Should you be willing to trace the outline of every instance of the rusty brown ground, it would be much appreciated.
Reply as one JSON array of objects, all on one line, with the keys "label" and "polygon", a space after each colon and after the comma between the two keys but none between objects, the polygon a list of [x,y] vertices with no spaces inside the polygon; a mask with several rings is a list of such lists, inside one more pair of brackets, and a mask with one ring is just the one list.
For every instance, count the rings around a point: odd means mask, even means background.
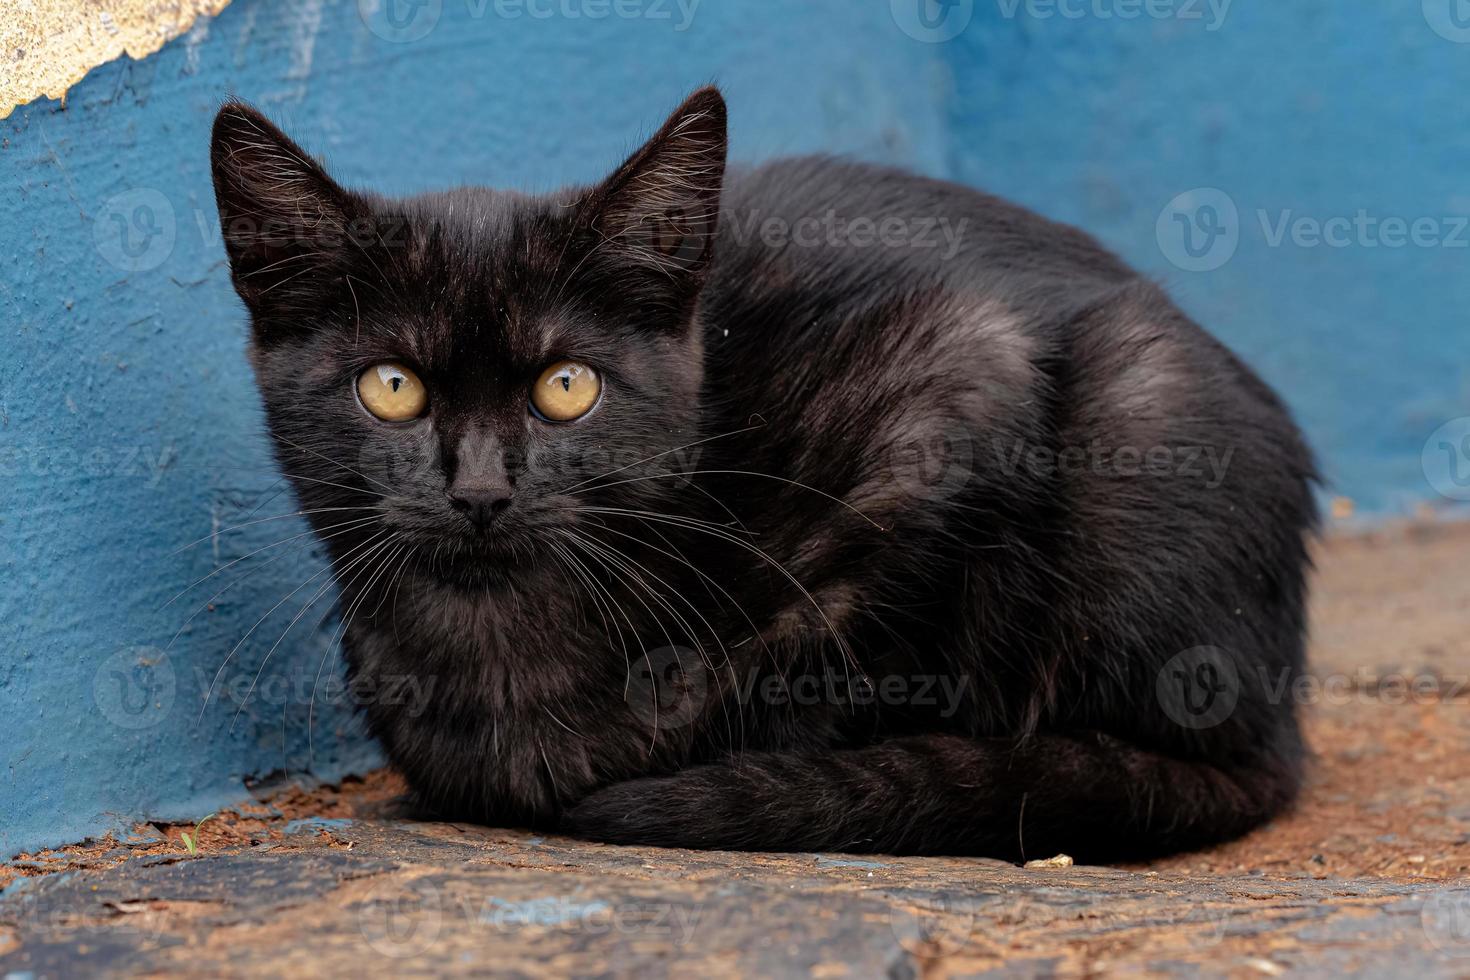
[{"label": "rusty brown ground", "polygon": [[975,860],[716,854],[603,847],[521,833],[401,820],[400,782],[388,772],[333,788],[288,791],[205,823],[195,857],[181,843],[185,827],[137,827],[132,843],[108,840],[21,858],[0,870],[0,974],[65,975],[102,966],[142,974],[286,975],[328,969],[427,975],[449,973],[573,974],[901,976],[1137,974],[1271,976],[1285,974],[1470,976],[1470,529],[1470,525],[1430,523],[1334,537],[1321,546],[1313,618],[1313,687],[1298,692],[1317,759],[1297,810],[1240,842],[1139,867],[1028,869]]}]

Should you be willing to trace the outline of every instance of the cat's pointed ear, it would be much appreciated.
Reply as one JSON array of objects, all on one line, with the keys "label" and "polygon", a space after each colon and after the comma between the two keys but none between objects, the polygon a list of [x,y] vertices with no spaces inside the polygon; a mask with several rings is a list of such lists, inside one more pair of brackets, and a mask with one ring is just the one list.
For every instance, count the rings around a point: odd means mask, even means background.
[{"label": "cat's pointed ear", "polygon": [[253,107],[232,101],[221,109],[214,122],[211,151],[213,178],[223,237],[237,291],[249,307],[257,313],[272,303],[285,307],[306,302],[323,284],[338,278],[331,271],[345,243],[353,217],[353,197],[334,182],[312,158]]},{"label": "cat's pointed ear", "polygon": [[716,234],[727,152],[727,112],[724,100],[717,88],[707,87],[694,92],[671,116],[658,132],[596,190],[590,202],[593,228],[606,242],[621,246],[624,254],[677,280],[690,279],[697,281],[709,262]]}]

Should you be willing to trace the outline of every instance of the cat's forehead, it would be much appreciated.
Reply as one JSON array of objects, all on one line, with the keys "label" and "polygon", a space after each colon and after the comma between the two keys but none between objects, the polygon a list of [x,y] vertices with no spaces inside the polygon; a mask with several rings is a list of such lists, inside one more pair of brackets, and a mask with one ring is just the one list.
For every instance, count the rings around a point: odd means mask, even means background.
[{"label": "cat's forehead", "polygon": [[598,347],[593,318],[577,316],[573,310],[511,294],[516,285],[499,288],[493,283],[461,284],[448,295],[431,304],[400,306],[397,313],[385,319],[389,342],[402,349],[402,353],[427,369],[454,369],[469,364],[500,366],[511,372],[521,372],[545,363],[551,358]]},{"label": "cat's forehead", "polygon": [[556,203],[503,192],[469,189],[411,199],[404,210],[403,244],[387,274],[391,285],[386,295],[389,326],[425,365],[468,358],[534,365],[570,344],[585,342],[590,317],[578,308],[578,293],[571,285],[577,258],[569,248],[570,224]]}]

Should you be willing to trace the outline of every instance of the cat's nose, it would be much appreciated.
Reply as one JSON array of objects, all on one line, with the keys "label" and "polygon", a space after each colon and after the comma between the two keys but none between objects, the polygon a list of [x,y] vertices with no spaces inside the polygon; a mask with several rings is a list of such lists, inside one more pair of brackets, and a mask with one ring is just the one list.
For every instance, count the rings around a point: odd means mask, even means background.
[{"label": "cat's nose", "polygon": [[450,492],[451,505],[457,511],[463,514],[478,527],[484,528],[509,507],[512,501],[512,493],[509,487],[496,487],[492,488],[458,489]]}]

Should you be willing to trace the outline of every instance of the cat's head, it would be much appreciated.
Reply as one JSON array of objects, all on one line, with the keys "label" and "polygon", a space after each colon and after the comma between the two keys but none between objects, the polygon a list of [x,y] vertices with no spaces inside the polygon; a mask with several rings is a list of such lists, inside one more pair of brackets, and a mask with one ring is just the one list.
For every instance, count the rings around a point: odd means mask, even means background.
[{"label": "cat's head", "polygon": [[252,360],[278,456],[317,528],[341,560],[389,541],[435,555],[434,567],[461,584],[488,582],[535,561],[593,506],[654,507],[668,480],[621,478],[651,472],[638,462],[699,439],[702,350],[696,303],[711,259],[726,155],[726,110],[719,92],[710,87],[692,95],[648,142],[602,183],[542,197],[468,188],[398,200],[347,190],[257,111],[235,102],[222,108],[214,126],[212,154],[215,189],[234,285],[249,310],[253,327]]}]

